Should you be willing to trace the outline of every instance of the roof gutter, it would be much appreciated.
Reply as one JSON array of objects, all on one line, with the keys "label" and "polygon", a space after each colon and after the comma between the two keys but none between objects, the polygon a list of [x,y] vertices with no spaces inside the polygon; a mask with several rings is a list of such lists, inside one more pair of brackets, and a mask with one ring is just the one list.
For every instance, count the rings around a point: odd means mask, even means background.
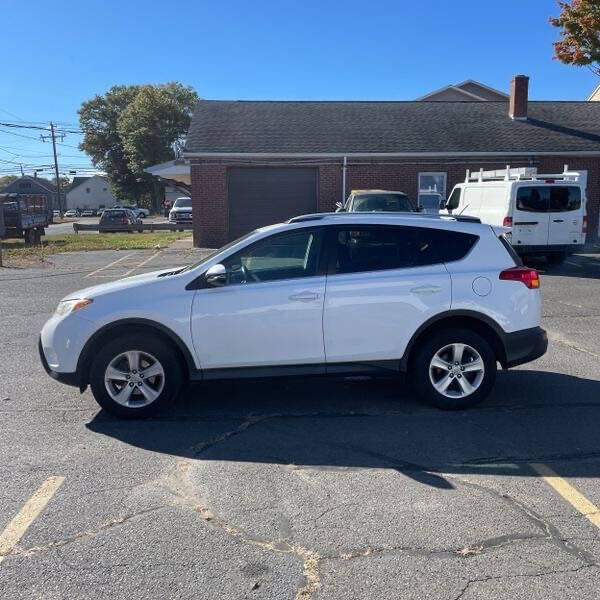
[{"label": "roof gutter", "polygon": [[546,156],[566,156],[589,157],[600,157],[600,150],[598,151],[523,151],[517,152],[513,151],[495,152],[417,152],[395,153],[277,153],[222,153],[188,152],[184,153],[185,158],[224,158],[250,159],[257,158],[263,159],[282,158],[337,158],[341,159],[348,158],[421,158],[432,157],[437,158],[473,157]]}]

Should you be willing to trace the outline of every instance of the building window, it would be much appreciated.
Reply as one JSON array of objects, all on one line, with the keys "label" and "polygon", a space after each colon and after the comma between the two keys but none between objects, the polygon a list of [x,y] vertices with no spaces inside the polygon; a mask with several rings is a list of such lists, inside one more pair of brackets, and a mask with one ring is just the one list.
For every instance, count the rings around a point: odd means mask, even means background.
[{"label": "building window", "polygon": [[86,193],[90,193],[91,192],[91,188],[87,187],[86,189]]},{"label": "building window", "polygon": [[22,189],[31,188],[31,183],[26,182],[22,182],[20,183],[19,184],[19,188]]},{"label": "building window", "polygon": [[103,192],[107,192],[107,188],[105,186],[103,189]]},{"label": "building window", "polygon": [[431,202],[432,196],[439,194],[441,202],[446,200],[446,191],[447,173],[443,172],[420,172],[418,175],[418,206],[422,205],[421,199],[428,207]]}]

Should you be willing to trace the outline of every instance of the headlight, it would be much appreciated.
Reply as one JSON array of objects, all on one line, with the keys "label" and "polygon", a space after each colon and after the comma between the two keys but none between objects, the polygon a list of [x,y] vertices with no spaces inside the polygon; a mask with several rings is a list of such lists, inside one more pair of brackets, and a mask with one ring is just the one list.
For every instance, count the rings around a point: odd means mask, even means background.
[{"label": "headlight", "polygon": [[84,298],[77,299],[72,299],[60,301],[55,312],[55,316],[64,316],[85,307],[93,302],[93,300]]}]

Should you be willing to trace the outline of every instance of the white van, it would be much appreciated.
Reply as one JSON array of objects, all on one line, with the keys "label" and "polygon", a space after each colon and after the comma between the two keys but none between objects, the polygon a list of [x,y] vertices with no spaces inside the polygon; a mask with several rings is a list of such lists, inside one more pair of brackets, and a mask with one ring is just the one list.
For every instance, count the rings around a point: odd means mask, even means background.
[{"label": "white van", "polygon": [[507,236],[515,249],[520,255],[535,254],[545,254],[550,262],[560,263],[568,254],[582,249],[585,242],[587,222],[586,213],[586,193],[587,171],[569,171],[566,164],[562,174],[538,174],[536,168],[509,168],[493,171],[481,171],[471,174],[468,170],[464,183],[457,184],[453,189],[442,213],[454,213],[474,216],[491,225],[510,227],[511,231]]}]

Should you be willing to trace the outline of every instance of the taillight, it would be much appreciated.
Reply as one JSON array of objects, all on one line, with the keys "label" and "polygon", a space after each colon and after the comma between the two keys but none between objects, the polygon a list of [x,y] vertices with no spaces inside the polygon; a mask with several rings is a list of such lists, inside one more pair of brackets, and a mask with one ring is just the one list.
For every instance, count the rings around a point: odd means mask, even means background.
[{"label": "taillight", "polygon": [[587,216],[584,215],[583,217],[582,226],[582,234],[586,234],[587,232]]},{"label": "taillight", "polygon": [[129,224],[129,221],[127,217],[123,217],[121,223],[124,224]]},{"label": "taillight", "polygon": [[524,283],[529,289],[538,289],[540,286],[539,273],[534,269],[517,266],[505,270],[500,273],[499,278],[500,280],[517,281]]},{"label": "taillight", "polygon": [[513,220],[511,216],[507,216],[505,217],[504,217],[502,225],[505,227],[512,227]]}]

